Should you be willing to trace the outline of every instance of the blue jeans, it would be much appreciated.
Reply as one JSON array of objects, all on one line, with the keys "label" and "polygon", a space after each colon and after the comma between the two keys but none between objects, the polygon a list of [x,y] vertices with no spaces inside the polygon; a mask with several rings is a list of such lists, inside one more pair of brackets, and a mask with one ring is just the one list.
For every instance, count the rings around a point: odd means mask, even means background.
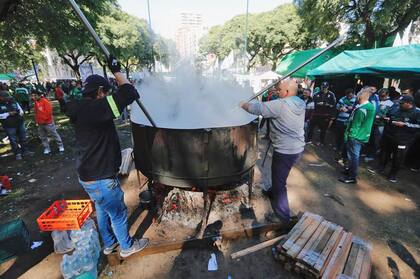
[{"label": "blue jeans", "polygon": [[271,203],[274,213],[283,220],[287,223],[290,222],[290,210],[288,200],[287,190],[286,186],[286,182],[291,169],[295,163],[301,155],[301,153],[295,154],[282,154],[274,151],[271,168],[272,174],[272,186],[270,190],[271,194]]},{"label": "blue jeans", "polygon": [[124,194],[120,186],[118,179],[106,179],[86,182],[79,179],[80,183],[88,194],[95,204],[99,230],[101,236],[105,247],[110,247],[118,241],[118,242],[124,251],[132,246],[133,241],[128,232],[128,220],[127,209],[124,203]]},{"label": "blue jeans", "polygon": [[349,178],[356,179],[358,172],[360,153],[363,143],[354,139],[348,139],[346,146],[347,153],[349,166],[349,175],[348,173]]},{"label": "blue jeans", "polygon": [[12,150],[15,155],[24,153],[26,150],[27,140],[26,131],[23,120],[22,123],[16,128],[4,128],[5,131],[9,139],[12,149]]}]

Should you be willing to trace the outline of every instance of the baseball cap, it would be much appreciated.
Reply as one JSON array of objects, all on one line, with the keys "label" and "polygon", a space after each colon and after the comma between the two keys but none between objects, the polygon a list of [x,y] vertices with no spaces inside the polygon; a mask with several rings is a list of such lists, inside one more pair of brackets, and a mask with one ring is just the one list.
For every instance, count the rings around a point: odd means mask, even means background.
[{"label": "baseball cap", "polygon": [[409,103],[414,104],[414,98],[412,96],[408,96],[407,95],[403,96],[400,100],[400,103]]},{"label": "baseball cap", "polygon": [[321,87],[329,87],[329,83],[327,81],[323,81],[325,82],[322,82]]},{"label": "baseball cap", "polygon": [[110,89],[110,86],[107,80],[103,77],[99,75],[95,74],[87,77],[83,88],[82,91],[81,91],[83,95],[91,92],[96,91],[100,88],[98,87],[103,87],[105,91]]}]

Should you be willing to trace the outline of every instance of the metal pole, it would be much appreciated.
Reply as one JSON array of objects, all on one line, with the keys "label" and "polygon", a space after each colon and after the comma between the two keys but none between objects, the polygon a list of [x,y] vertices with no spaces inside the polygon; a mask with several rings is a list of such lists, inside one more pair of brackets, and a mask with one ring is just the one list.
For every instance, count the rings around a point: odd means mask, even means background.
[{"label": "metal pole", "polygon": [[37,68],[36,70],[36,65],[34,59],[31,59],[32,64],[34,71],[34,73],[36,77],[38,85],[40,85],[40,81],[38,75]]},{"label": "metal pole", "polygon": [[327,51],[343,41],[344,41],[345,37],[346,36],[340,36],[325,48],[301,64],[284,76],[278,80],[268,85],[262,89],[255,95],[247,100],[247,102],[249,102],[263,94],[267,90],[281,82],[283,80],[288,78],[293,74],[314,60],[320,56]]},{"label": "metal pole", "polygon": [[151,38],[151,55],[153,67],[154,71],[155,66],[154,53],[154,46],[153,48],[154,41],[154,37],[152,29],[151,15],[150,12],[150,5],[149,0],[147,0],[148,17],[149,23],[149,30]]},{"label": "metal pole", "polygon": [[150,5],[149,0],[147,0],[148,15],[149,24],[150,32],[152,29],[152,25],[150,11]]},{"label": "metal pole", "polygon": [[[80,9],[76,2],[73,0],[68,0],[73,9],[79,18],[88,30],[89,32],[92,36],[97,44],[101,49],[106,57],[106,58],[110,58],[110,53],[101,40],[83,13]],[[157,127],[155,123],[146,109],[139,99],[135,100],[137,104],[141,109],[153,127]]]},{"label": "metal pole", "polygon": [[248,18],[249,4],[249,0],[247,0],[246,9],[246,14],[245,31],[245,45],[244,50],[246,56],[247,51],[248,39],[247,40],[248,34]]}]

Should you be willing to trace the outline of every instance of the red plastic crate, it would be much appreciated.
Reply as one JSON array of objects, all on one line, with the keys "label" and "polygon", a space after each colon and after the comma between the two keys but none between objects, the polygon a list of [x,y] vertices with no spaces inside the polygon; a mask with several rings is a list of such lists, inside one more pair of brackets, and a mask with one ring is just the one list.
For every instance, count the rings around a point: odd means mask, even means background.
[{"label": "red plastic crate", "polygon": [[52,231],[56,230],[60,231],[65,230],[79,230],[86,220],[90,215],[93,211],[93,206],[91,200],[60,200],[54,202],[37,220],[37,222],[41,231]]}]

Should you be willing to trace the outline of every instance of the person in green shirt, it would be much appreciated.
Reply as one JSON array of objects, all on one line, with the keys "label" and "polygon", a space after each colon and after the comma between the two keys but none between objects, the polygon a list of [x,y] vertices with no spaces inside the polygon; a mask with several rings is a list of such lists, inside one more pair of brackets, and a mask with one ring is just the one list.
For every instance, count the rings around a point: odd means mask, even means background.
[{"label": "person in green shirt", "polygon": [[369,101],[370,93],[369,88],[364,88],[357,95],[358,104],[351,114],[345,133],[344,138],[346,145],[347,154],[349,163],[346,176],[338,180],[344,183],[356,183],[359,163],[360,153],[363,144],[368,143],[372,128],[376,113],[375,106]]},{"label": "person in green shirt", "polygon": [[82,94],[81,89],[82,91],[82,85],[81,81],[77,81],[75,84],[75,86],[71,89],[70,94],[70,100],[72,101],[77,100],[75,101],[80,101],[82,98]]}]

